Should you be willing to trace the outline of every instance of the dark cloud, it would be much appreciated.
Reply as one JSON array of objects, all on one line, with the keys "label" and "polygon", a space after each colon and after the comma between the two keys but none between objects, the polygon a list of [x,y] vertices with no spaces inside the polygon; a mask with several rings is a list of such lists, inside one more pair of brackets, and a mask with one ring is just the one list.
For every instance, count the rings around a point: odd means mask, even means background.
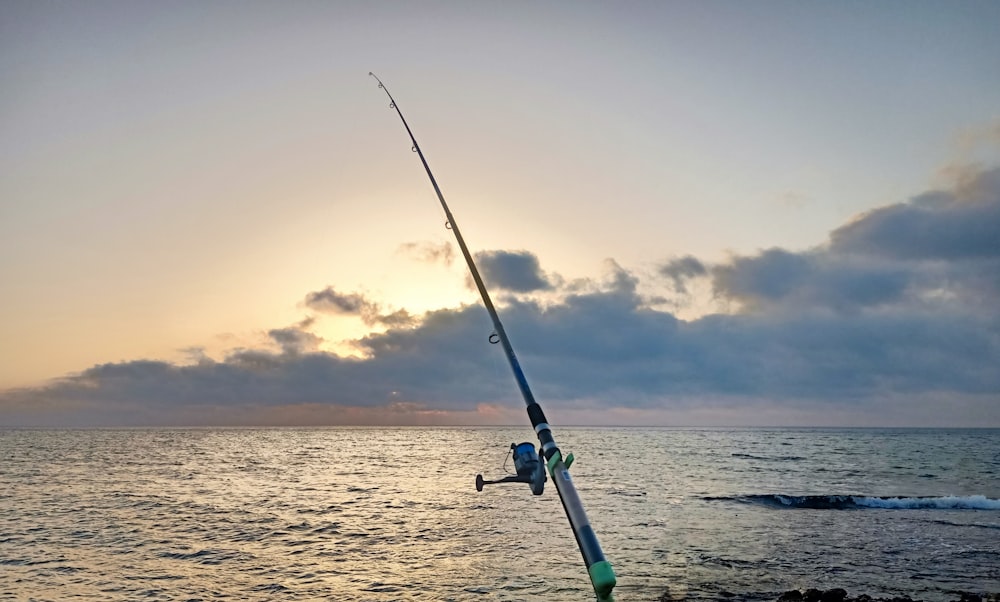
[{"label": "dark cloud", "polygon": [[474,256],[479,269],[488,285],[492,288],[519,293],[524,293],[552,289],[553,285],[541,269],[537,256],[527,251],[505,251],[500,250],[479,252]]},{"label": "dark cloud", "polygon": [[195,363],[205,361],[209,359],[205,352],[205,348],[201,346],[193,346],[180,349],[179,351],[186,357],[189,362]]},{"label": "dark cloud", "polygon": [[1000,168],[973,175],[954,191],[935,191],[915,198],[909,202],[896,204],[876,209],[835,230],[831,235],[831,251],[838,253],[855,253],[910,261],[917,260],[942,260],[1000,258]]},{"label": "dark cloud", "polygon": [[[853,420],[867,424],[937,424],[1000,425],[1000,266],[987,233],[997,231],[1000,181],[989,171],[951,190],[920,196],[907,203],[867,213],[834,232],[828,244],[800,252],[774,248],[711,265],[692,257],[668,261],[658,273],[683,285],[689,278],[708,276],[718,297],[735,303],[735,311],[685,320],[651,306],[636,275],[612,261],[607,278],[577,283],[545,302],[504,295],[500,313],[537,397],[552,415],[608,417],[607,408],[659,413],[661,422],[688,413],[750,423],[763,414],[774,421]],[[318,342],[307,321],[267,333],[282,350],[237,349],[218,362],[192,351],[193,365],[140,361],[101,365],[40,387],[0,393],[0,424],[70,423],[81,418],[113,424],[162,423],[180,416],[276,416],[284,412],[329,421],[419,414],[444,421],[479,404],[518,408],[521,402],[500,348],[487,342],[493,326],[477,304],[412,316],[404,311],[388,313],[358,294],[341,294],[330,288],[306,296],[309,308],[368,316],[390,327],[354,342],[364,358],[349,358],[316,351]],[[495,251],[479,258],[495,287],[514,292],[533,292],[550,286],[533,254]]]},{"label": "dark cloud", "polygon": [[857,311],[891,307],[898,311],[931,310],[994,312],[1000,299],[1000,170],[996,169],[964,176],[953,189],[925,193],[907,202],[879,208],[864,214],[832,232],[828,244],[801,253],[772,248],[752,256],[739,256],[710,268],[715,293],[722,298],[737,301],[750,311],[779,310],[785,312],[824,308],[840,311]]},{"label": "dark cloud", "polygon": [[779,307],[783,310],[822,307],[843,311],[848,311],[898,302],[907,290],[911,275],[908,271],[898,266],[866,262],[818,251],[802,253],[794,253],[778,249],[771,249],[750,257],[741,256],[732,258],[729,263],[713,266],[711,270],[714,291],[718,296],[740,302],[746,309],[755,310]]},{"label": "dark cloud", "polygon": [[687,282],[695,278],[706,276],[709,273],[706,267],[700,260],[690,255],[672,259],[658,268],[658,272],[672,281],[673,287],[676,292],[683,294],[687,294]]},{"label": "dark cloud", "polygon": [[801,287],[810,274],[810,262],[806,257],[780,249],[770,249],[754,257],[734,257],[730,263],[713,267],[713,279],[716,292],[724,296],[743,301],[779,301]]},{"label": "dark cloud", "polygon": [[273,329],[268,331],[268,336],[278,344],[282,349],[283,353],[294,354],[318,350],[319,345],[323,340],[321,337],[297,327],[280,329]]},{"label": "dark cloud", "polygon": [[[325,313],[356,316],[369,326],[379,324],[390,327],[397,327],[411,325],[415,319],[405,310],[390,311],[383,314],[383,309],[379,304],[369,300],[363,295],[359,293],[340,293],[328,286],[324,290],[311,292],[306,295],[304,304],[308,308]],[[312,324],[313,318],[307,318],[297,328],[301,330]],[[276,339],[272,330],[269,334],[280,344],[284,345],[283,341]],[[278,334],[288,340],[289,335]]]},{"label": "dark cloud", "polygon": [[[713,315],[689,322],[645,307],[633,293],[620,289],[573,296],[558,305],[544,307],[523,301],[502,308],[505,321],[537,396],[554,409],[613,407],[688,409],[713,398],[762,399],[800,409],[849,404],[876,406],[882,394],[991,396],[995,408],[1000,384],[1000,330],[997,323],[962,314],[936,315],[909,313],[891,316],[827,314],[811,316],[804,313],[779,319],[766,315]],[[167,416],[177,407],[275,406],[306,403],[379,408],[392,401],[406,401],[434,410],[457,411],[483,403],[520,404],[499,348],[488,343],[490,324],[482,308],[470,306],[427,313],[417,327],[370,335],[360,342],[368,357],[351,360],[324,353],[272,353],[255,349],[234,351],[223,361],[184,366],[144,361],[102,365],[40,389],[5,394],[4,404],[43,402],[59,405],[141,404],[147,411]]]},{"label": "dark cloud", "polygon": [[363,295],[356,293],[343,294],[328,286],[323,290],[311,292],[307,294],[304,302],[306,307],[320,312],[337,314],[360,315],[371,312],[374,304],[366,299]]},{"label": "dark cloud", "polygon": [[393,328],[409,326],[415,324],[417,321],[415,317],[405,310],[399,310],[386,314],[382,314],[377,317],[378,322],[388,327]]}]

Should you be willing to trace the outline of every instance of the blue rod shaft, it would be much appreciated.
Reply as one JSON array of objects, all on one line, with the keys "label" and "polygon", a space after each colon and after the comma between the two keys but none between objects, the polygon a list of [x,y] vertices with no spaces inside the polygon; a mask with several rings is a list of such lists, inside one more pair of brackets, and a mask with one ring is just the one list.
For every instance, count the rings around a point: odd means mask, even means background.
[{"label": "blue rod shaft", "polygon": [[412,148],[418,155],[446,216],[448,225],[454,234],[480,295],[493,323],[496,334],[503,349],[525,403],[530,420],[538,438],[552,478],[573,531],[598,599],[603,602],[612,600],[612,593],[616,580],[610,564],[606,560],[563,459],[540,405],[536,402],[515,354],[512,345],[465,241],[423,153],[398,105],[387,88],[375,74],[370,72],[390,99],[390,107],[397,112],[412,142]]}]

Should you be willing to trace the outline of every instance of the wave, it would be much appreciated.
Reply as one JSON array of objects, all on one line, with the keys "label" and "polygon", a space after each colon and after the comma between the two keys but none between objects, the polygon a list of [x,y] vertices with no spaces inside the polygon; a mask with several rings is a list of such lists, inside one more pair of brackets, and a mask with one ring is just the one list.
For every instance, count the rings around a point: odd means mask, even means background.
[{"label": "wave", "polygon": [[754,504],[783,509],[825,509],[838,510],[861,509],[910,509],[933,510],[987,510],[1000,511],[1000,499],[990,498],[983,495],[961,496],[929,496],[907,497],[846,495],[814,495],[800,496],[776,494],[758,494],[727,497],[706,497],[710,501],[731,501]]},{"label": "wave", "polygon": [[744,453],[732,453],[731,456],[738,458],[758,460],[769,461],[798,461],[806,459],[801,456],[790,455],[778,456],[760,456]]}]

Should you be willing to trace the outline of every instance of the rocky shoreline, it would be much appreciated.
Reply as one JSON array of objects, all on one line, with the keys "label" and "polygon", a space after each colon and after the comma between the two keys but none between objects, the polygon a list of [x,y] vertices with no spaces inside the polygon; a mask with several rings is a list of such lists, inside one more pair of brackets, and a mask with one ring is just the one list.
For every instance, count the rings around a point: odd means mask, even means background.
[{"label": "rocky shoreline", "polygon": [[[837,588],[822,590],[814,588],[803,590],[788,590],[776,598],[774,602],[926,602],[905,595],[889,597],[875,597],[865,594],[851,596],[845,589]],[[1000,592],[978,594],[965,592],[956,592],[953,599],[948,602],[1000,602]],[[768,598],[757,593],[748,597],[724,590],[716,594],[721,602],[737,602],[743,599],[759,602]],[[655,602],[684,602],[685,596],[677,597],[667,590]]]},{"label": "rocky shoreline", "polygon": [[[788,590],[777,598],[777,602],[923,602],[906,596],[876,598],[863,593],[855,597],[850,596],[847,591],[841,588],[836,588],[825,590],[811,588],[803,591],[797,590]],[[957,594],[953,602],[1000,602],[1000,592],[984,594],[964,593]]]}]

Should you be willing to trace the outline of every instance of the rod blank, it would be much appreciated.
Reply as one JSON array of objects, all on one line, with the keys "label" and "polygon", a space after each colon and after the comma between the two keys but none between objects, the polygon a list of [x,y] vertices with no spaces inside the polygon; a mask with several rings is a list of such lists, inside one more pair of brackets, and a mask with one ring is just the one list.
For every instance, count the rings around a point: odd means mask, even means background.
[{"label": "rod blank", "polygon": [[612,567],[605,557],[583,507],[582,502],[570,477],[567,465],[552,435],[551,430],[540,406],[535,399],[515,354],[512,345],[466,243],[419,145],[398,104],[382,81],[374,73],[369,72],[390,99],[390,107],[396,111],[412,141],[412,150],[417,153],[445,214],[447,227],[453,232],[480,295],[493,323],[494,331],[489,342],[499,342],[504,351],[518,387],[525,402],[529,418],[538,438],[548,468],[573,531],[599,602],[609,602],[613,600],[612,591],[616,583],[616,578]]}]

